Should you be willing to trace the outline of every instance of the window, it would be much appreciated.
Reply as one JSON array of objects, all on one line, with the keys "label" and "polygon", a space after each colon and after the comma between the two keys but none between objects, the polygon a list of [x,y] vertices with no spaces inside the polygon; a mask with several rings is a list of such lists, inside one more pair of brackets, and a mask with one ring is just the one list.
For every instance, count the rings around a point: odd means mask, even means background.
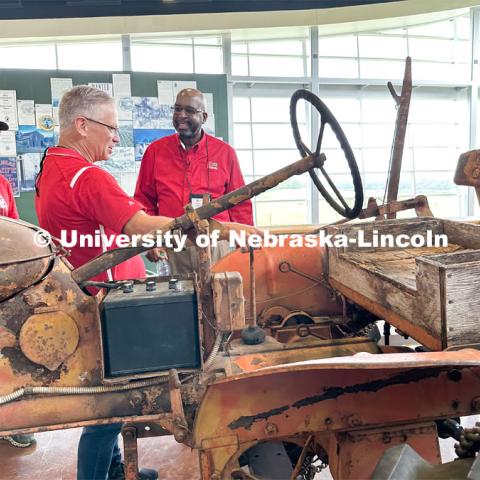
[{"label": "window", "polygon": [[[310,62],[308,34],[306,28],[299,31],[284,32],[285,37],[265,39],[260,38],[254,39],[245,39],[234,37],[232,41],[232,74],[236,76],[294,77],[302,77],[310,75]],[[280,36],[280,31],[275,34]],[[256,35],[262,36],[261,32]]]},{"label": "window", "polygon": [[131,36],[131,45],[132,67],[133,71],[184,73],[223,73],[222,42],[220,36],[176,37],[167,38],[150,36]]},{"label": "window", "polygon": [[85,37],[66,40],[59,38],[43,43],[0,43],[0,68],[39,69],[54,69],[100,71],[118,71],[123,69],[122,48],[120,36],[112,38]]},{"label": "window", "polygon": [[[453,182],[453,178],[457,160],[461,152],[468,150],[468,101],[465,89],[424,87],[413,91],[402,163],[402,174],[400,180],[398,198],[405,199],[420,194],[427,194],[434,214],[445,216],[458,216],[466,213],[461,191]],[[362,176],[365,198],[374,197],[380,205],[384,198],[396,116],[395,104],[385,87],[372,87],[358,89],[351,87],[350,91],[332,86],[322,86],[322,98],[339,121],[353,150]],[[335,139],[331,137],[331,144],[326,138],[323,143],[327,159],[326,168],[348,202],[353,203],[353,191],[352,180],[343,155]],[[320,223],[334,220],[339,218],[324,201],[320,198]]]},{"label": "window", "polygon": [[[246,182],[250,182],[294,162],[300,158],[294,142],[289,117],[289,99],[294,90],[267,96],[263,87],[246,93],[241,87],[233,96],[234,144]],[[255,220],[256,224],[261,226],[305,224],[310,221],[308,205],[309,186],[310,182],[308,174],[294,177],[253,199]],[[298,113],[299,124],[304,141],[309,142],[307,131],[307,109],[300,109]]]},{"label": "window", "polygon": [[329,36],[319,35],[319,78],[349,78],[398,80],[403,78],[404,59],[409,54],[414,62],[413,76],[416,81],[428,81],[441,79],[445,81],[466,82],[470,81],[471,43],[469,21],[469,12],[443,21],[428,24],[395,29],[364,32],[356,34]]},{"label": "window", "polygon": [[68,70],[77,70],[118,71],[123,69],[122,48],[120,39],[108,41],[80,42],[64,43],[57,43],[58,68]]},{"label": "window", "polygon": [[45,44],[0,44],[0,68],[36,69],[57,69],[56,62],[55,43]]}]

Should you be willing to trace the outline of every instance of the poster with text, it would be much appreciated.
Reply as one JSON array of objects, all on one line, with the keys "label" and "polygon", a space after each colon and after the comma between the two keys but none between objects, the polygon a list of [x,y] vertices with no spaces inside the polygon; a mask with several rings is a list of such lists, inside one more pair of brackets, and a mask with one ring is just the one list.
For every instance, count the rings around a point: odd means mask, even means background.
[{"label": "poster with text", "polygon": [[17,161],[16,157],[10,157],[6,158],[4,157],[0,157],[0,174],[6,177],[10,184],[11,184],[14,196],[19,197],[20,193],[18,178]]},{"label": "poster with text", "polygon": [[16,92],[15,90],[0,90],[0,120],[8,124],[10,130],[16,130],[18,127],[17,113]]},{"label": "poster with text", "polygon": [[42,155],[39,153],[23,153],[17,155],[18,166],[21,172],[20,189],[23,191],[31,191],[35,189],[35,180],[39,172],[40,167],[40,163]]}]

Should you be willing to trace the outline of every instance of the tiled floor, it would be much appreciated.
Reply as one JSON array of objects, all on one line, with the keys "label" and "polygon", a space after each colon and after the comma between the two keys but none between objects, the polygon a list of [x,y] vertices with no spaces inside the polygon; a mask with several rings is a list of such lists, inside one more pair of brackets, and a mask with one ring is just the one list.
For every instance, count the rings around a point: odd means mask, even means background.
[{"label": "tiled floor", "polygon": [[[0,480],[76,480],[76,457],[78,441],[82,429],[66,430],[36,434],[37,446],[26,449],[21,449],[12,447],[4,441],[0,441]],[[198,464],[198,453],[176,442],[173,437],[142,438],[138,442],[139,466],[158,469],[160,478],[171,480],[196,480],[200,479]]]}]

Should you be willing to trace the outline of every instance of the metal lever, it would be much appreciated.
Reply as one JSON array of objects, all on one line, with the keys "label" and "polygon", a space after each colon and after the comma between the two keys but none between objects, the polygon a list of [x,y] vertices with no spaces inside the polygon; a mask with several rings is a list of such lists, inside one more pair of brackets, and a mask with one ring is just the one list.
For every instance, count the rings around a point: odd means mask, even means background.
[{"label": "metal lever", "polygon": [[286,261],[284,261],[279,264],[279,271],[283,273],[287,273],[291,272],[308,279],[316,283],[320,283],[326,287],[330,288],[330,286],[324,277],[318,277],[312,276],[306,273],[296,269],[292,267],[290,263]]}]

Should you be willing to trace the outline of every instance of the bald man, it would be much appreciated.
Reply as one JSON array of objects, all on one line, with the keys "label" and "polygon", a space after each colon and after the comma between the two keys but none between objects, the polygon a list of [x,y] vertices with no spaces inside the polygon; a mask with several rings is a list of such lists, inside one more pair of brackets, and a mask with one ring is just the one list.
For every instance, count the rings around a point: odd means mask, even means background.
[{"label": "bald man", "polygon": [[[245,185],[235,151],[228,144],[206,133],[203,128],[208,117],[202,92],[195,89],[184,89],[178,93],[173,109],[173,124],[177,133],[160,139],[149,145],[143,156],[134,198],[145,206],[147,214],[174,217],[182,216],[185,204],[192,203],[194,208],[201,206],[203,194],[208,193],[212,200]],[[229,210],[218,214],[215,218],[220,221],[230,221],[253,226],[252,203],[248,200]],[[174,259],[174,273],[183,273],[190,268],[176,268]],[[155,250],[149,257],[153,260],[158,260]],[[224,253],[218,252],[217,258]]]}]

